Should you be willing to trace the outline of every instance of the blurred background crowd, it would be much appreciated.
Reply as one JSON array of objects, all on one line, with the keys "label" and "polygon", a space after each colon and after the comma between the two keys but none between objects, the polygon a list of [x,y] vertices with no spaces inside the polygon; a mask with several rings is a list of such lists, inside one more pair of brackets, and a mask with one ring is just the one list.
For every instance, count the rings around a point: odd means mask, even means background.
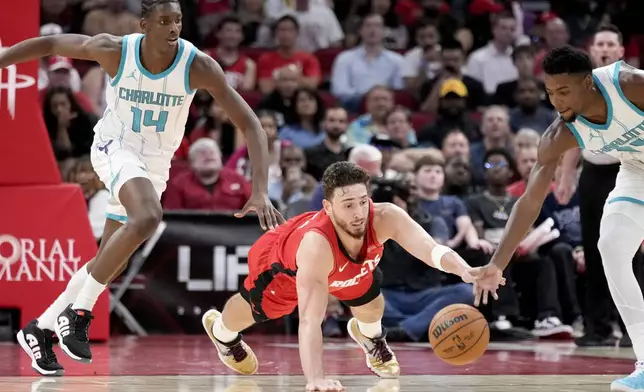
[{"label": "blurred background crowd", "polygon": [[[644,28],[635,18],[644,13],[644,2],[625,0],[519,0],[181,0],[184,15],[182,35],[218,61],[228,81],[256,112],[268,137],[271,157],[269,195],[286,217],[321,208],[322,194],[319,182],[327,165],[348,159],[373,174],[373,200],[400,205],[438,241],[455,249],[473,266],[486,264],[500,239],[514,202],[524,193],[528,176],[536,161],[538,140],[556,116],[544,90],[541,60],[549,49],[568,44],[587,49],[598,67],[621,59],[639,68]],[[564,206],[551,194],[547,198],[537,225],[552,235],[546,242],[522,247],[506,276],[508,282],[497,301],[485,309],[494,340],[576,337],[578,345],[630,345],[612,305],[594,314],[595,303],[585,279],[586,261],[581,234],[580,197],[577,193]],[[234,211],[241,208],[249,196],[251,166],[243,137],[208,93],[197,92],[183,142],[176,154],[163,204],[166,210]],[[82,185],[96,239],[101,237],[108,194],[92,170],[88,155],[93,136],[92,128],[104,110],[105,72],[96,64],[59,57],[43,58],[38,81],[45,121],[63,178]],[[426,339],[429,323],[438,310],[453,303],[472,303],[471,287],[427,267],[393,243],[387,245],[381,264],[389,340],[417,341]],[[40,35],[68,33],[125,35],[139,32],[139,0],[42,0]],[[345,310],[340,303],[331,301],[324,327],[326,336],[341,336]],[[607,290],[601,294],[610,302]]]}]

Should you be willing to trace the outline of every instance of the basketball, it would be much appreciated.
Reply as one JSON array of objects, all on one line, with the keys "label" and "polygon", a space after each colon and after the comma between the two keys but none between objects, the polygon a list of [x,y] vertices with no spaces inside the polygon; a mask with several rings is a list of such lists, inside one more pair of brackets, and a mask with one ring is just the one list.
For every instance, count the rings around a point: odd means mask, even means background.
[{"label": "basketball", "polygon": [[452,365],[466,365],[474,362],[483,355],[489,345],[490,334],[488,324],[484,316],[474,307],[462,304],[456,304],[444,308],[435,315],[429,328],[429,341],[436,355],[443,361]]}]

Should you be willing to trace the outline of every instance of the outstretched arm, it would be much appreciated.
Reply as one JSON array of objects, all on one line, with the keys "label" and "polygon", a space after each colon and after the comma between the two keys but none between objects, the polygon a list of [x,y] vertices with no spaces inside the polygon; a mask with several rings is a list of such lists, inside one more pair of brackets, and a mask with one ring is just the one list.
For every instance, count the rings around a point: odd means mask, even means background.
[{"label": "outstretched arm", "polygon": [[308,383],[313,383],[324,378],[323,359],[323,342],[321,325],[325,317],[328,298],[328,276],[333,267],[333,256],[331,248],[327,240],[320,234],[313,232],[308,232],[303,238],[296,254],[297,268],[296,280],[299,312],[299,349],[303,371]]},{"label": "outstretched arm", "polygon": [[[381,242],[391,239],[395,241],[408,252],[431,267],[463,277],[468,281],[467,271],[471,268],[457,253],[445,246],[440,245],[416,222],[402,209],[393,204],[387,203],[381,203],[376,206],[378,206],[376,219],[376,231]],[[438,254],[439,250],[441,255]]]},{"label": "outstretched arm", "polygon": [[236,127],[242,131],[247,141],[249,154],[253,170],[252,175],[253,195],[238,217],[251,210],[257,211],[262,229],[272,229],[285,220],[274,208],[268,196],[268,176],[269,156],[267,144],[267,137],[257,117],[252,110],[236,91],[227,84],[223,71],[216,61],[198,50],[191,67],[190,72],[190,88],[195,89],[206,89],[215,100],[221,105]]},{"label": "outstretched arm", "polygon": [[[539,147],[539,161],[532,170],[525,193],[518,200],[512,210],[500,242],[489,264],[470,272],[476,280],[474,289],[475,297],[474,305],[478,306],[481,300],[485,305],[488,301],[488,294],[492,293],[496,299],[494,291],[500,282],[504,282],[503,269],[507,266],[519,245],[533,225],[540,212],[544,200],[549,192],[551,183],[560,158],[566,151],[578,146],[575,137],[561,120],[557,119],[546,131],[542,137]],[[492,286],[492,289],[477,283],[483,281]]]},{"label": "outstretched arm", "polygon": [[533,169],[528,181],[527,188],[525,192],[516,203],[511,213],[500,242],[492,258],[491,262],[502,271],[506,267],[519,245],[533,225],[538,216],[544,201],[549,192],[560,157],[567,151],[578,146],[576,139],[564,123],[558,118],[546,131],[542,137],[539,148],[539,160]]},{"label": "outstretched arm", "polygon": [[93,37],[74,34],[63,34],[50,36],[27,39],[7,49],[0,53],[0,70],[10,65],[21,63],[52,55],[57,55],[77,59],[95,61],[99,63],[111,77],[115,76],[119,67],[122,38],[106,34],[100,34]]}]

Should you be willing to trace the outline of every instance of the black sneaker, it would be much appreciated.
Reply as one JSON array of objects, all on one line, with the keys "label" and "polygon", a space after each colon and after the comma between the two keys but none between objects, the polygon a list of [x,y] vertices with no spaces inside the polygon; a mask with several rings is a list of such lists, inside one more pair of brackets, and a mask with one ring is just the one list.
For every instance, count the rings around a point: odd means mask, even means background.
[{"label": "black sneaker", "polygon": [[18,332],[17,337],[18,342],[22,348],[32,360],[31,367],[38,373],[43,376],[62,376],[64,372],[62,365],[58,363],[56,355],[53,350],[53,342],[54,332],[46,329],[39,329],[37,320],[33,320],[24,328]]},{"label": "black sneaker", "polygon": [[575,339],[575,344],[579,347],[615,347],[617,344],[617,338],[611,334],[607,337],[603,337],[591,334],[585,334],[584,336]]},{"label": "black sneaker", "polygon": [[387,342],[413,342],[414,340],[406,333],[402,327],[397,326],[395,327],[391,327],[387,328]]},{"label": "black sneaker", "polygon": [[59,340],[59,344],[61,348],[70,358],[83,363],[91,363],[92,357],[88,336],[88,330],[93,317],[91,311],[83,310],[73,310],[70,304],[58,317],[55,327],[55,332]]}]

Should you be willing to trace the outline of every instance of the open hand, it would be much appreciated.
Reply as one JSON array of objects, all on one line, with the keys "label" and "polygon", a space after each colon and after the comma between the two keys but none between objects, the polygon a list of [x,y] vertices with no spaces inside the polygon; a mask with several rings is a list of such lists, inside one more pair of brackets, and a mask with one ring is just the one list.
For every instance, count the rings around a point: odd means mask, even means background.
[{"label": "open hand", "polygon": [[554,194],[555,198],[559,204],[563,205],[567,205],[570,201],[576,190],[576,183],[575,179],[571,178],[566,178],[565,179],[563,175],[556,184]]},{"label": "open hand", "polygon": [[250,211],[254,211],[257,213],[261,226],[263,230],[271,230],[277,227],[280,223],[284,223],[285,221],[282,215],[275,208],[267,194],[262,194],[254,193],[247,202],[241,211],[234,214],[235,217],[240,218],[244,216]]},{"label": "open hand", "polygon": [[478,248],[486,254],[490,254],[494,253],[495,249],[495,246],[490,242],[486,240],[482,239],[481,238],[478,242]]},{"label": "open hand", "polygon": [[506,282],[502,275],[503,271],[494,264],[491,263],[483,267],[473,268],[465,272],[472,279],[473,287],[473,293],[475,298],[474,305],[479,306],[482,298],[484,304],[488,303],[489,294],[491,294],[493,298],[498,300],[498,296],[496,292],[499,286],[504,286]]}]

